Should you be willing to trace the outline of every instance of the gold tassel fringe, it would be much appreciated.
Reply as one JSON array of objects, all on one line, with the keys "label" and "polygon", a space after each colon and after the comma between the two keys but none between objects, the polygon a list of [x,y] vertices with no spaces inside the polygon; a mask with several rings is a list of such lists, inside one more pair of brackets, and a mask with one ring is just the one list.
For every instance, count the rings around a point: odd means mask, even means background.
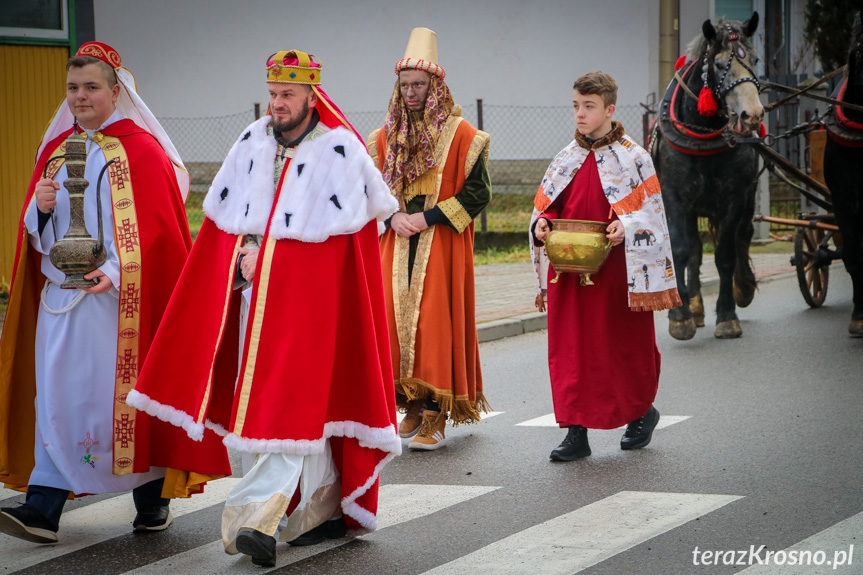
[{"label": "gold tassel fringe", "polygon": [[630,310],[634,311],[659,311],[678,307],[683,304],[675,287],[662,292],[652,293],[629,293]]},{"label": "gold tassel fringe", "polygon": [[454,397],[451,392],[437,389],[421,379],[415,378],[403,378],[395,380],[395,386],[397,406],[402,409],[406,409],[409,402],[420,399],[426,399],[430,397],[437,403],[443,413],[447,413],[453,426],[477,423],[481,420],[481,412],[486,413],[491,412],[491,407],[482,392],[478,393],[475,401],[471,401],[468,396],[462,396]]}]

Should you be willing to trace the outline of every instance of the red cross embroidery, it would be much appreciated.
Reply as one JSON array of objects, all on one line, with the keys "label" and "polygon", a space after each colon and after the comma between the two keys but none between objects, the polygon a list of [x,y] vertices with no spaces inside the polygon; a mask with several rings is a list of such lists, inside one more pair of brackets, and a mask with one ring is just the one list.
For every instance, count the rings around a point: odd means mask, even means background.
[{"label": "red cross embroidery", "polygon": [[137,283],[131,282],[127,284],[127,285],[125,290],[120,292],[120,300],[119,307],[121,312],[125,314],[125,319],[130,319],[134,317],[135,313],[139,312],[140,294],[141,289],[135,289]]},{"label": "red cross embroidery", "polygon": [[128,161],[125,160],[121,161],[117,161],[109,166],[109,174],[110,182],[113,188],[120,190],[125,188],[125,183],[129,181],[129,176]]},{"label": "red cross embroidery", "polygon": [[125,249],[126,253],[134,252],[137,245],[139,245],[138,238],[137,224],[131,224],[129,219],[124,219],[121,226],[117,226],[117,240],[121,248]]},{"label": "red cross embroidery", "polygon": [[64,160],[59,158],[51,161],[48,165],[46,173],[46,178],[53,178],[58,172],[64,161]]},{"label": "red cross embroidery", "polygon": [[81,442],[77,442],[77,445],[85,447],[87,455],[92,447],[100,444],[100,442],[92,439],[89,431],[86,432],[86,436],[85,440]]},{"label": "red cross embroidery", "polygon": [[137,356],[133,355],[131,349],[125,349],[123,355],[118,356],[116,371],[116,378],[122,377],[124,385],[130,385],[133,377],[137,377]]},{"label": "red cross embroidery", "polygon": [[134,424],[134,419],[130,419],[128,414],[122,414],[121,419],[115,420],[114,437],[114,442],[120,442],[122,448],[127,448],[130,442],[133,442]]}]

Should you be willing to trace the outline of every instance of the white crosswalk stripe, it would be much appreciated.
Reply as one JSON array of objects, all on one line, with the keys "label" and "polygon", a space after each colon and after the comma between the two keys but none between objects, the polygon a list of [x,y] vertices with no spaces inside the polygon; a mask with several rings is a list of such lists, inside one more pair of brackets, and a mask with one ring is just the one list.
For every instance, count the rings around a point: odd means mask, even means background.
[{"label": "white crosswalk stripe", "polygon": [[[469,572],[475,575],[535,575],[540,565],[543,575],[573,575],[742,498],[735,495],[622,491],[614,495],[518,532],[428,571],[422,575],[455,575]],[[120,495],[63,513],[60,545],[41,546],[11,538],[0,537],[0,572],[9,573],[43,563],[129,533],[134,510],[129,493]],[[859,535],[863,530],[863,513],[859,513],[779,552],[783,566],[767,560],[765,549],[757,555],[768,564],[756,564],[741,571],[739,575],[799,575],[804,568],[806,575],[825,575],[829,573],[858,572],[863,559]],[[327,552],[352,542],[350,538],[331,540],[309,547],[278,545],[276,567],[268,569],[255,566],[244,555],[230,556],[224,553],[218,530],[214,529],[212,542],[126,572],[135,575],[191,575],[227,572],[241,574],[267,573]],[[429,515],[500,489],[495,486],[391,484],[381,486],[378,516],[380,530]],[[176,518],[212,506],[220,506],[238,479],[230,478],[210,483],[204,495],[172,502],[172,511]],[[0,497],[17,496],[19,492],[3,489]],[[375,538],[375,532],[363,538]]]},{"label": "white crosswalk stripe", "polygon": [[[553,413],[542,416],[516,424],[517,426],[540,427],[551,427],[558,428],[559,426]],[[686,420],[692,416],[670,415],[661,415],[660,420],[656,427],[657,430],[663,429]],[[617,430],[623,430],[627,426],[620,426]]]},{"label": "white crosswalk stripe", "polygon": [[[491,412],[481,414],[481,421],[484,421],[493,417],[506,413],[502,411],[489,411]],[[401,422],[405,415],[404,413],[397,413],[397,423]]]},{"label": "white crosswalk stripe", "polygon": [[[344,539],[329,540],[317,545],[305,547],[291,547],[283,544],[277,546],[276,568],[263,569],[252,564],[251,560],[242,555],[232,556],[226,555],[221,540],[216,541],[131,571],[128,575],[175,575],[179,573],[186,575],[221,573],[264,573],[327,551],[351,541]],[[499,489],[499,487],[478,486],[396,484],[381,486],[379,496],[378,529],[382,529],[421,517]]]},{"label": "white crosswalk stripe", "polygon": [[[757,560],[753,560],[753,566],[742,571],[737,575],[796,575],[802,573],[809,575],[824,575],[838,573],[863,573],[863,540],[859,537],[863,530],[863,513],[858,513],[784,550],[781,561],[785,565],[777,565],[778,558],[766,561],[766,551],[757,554],[765,564],[757,564]],[[756,553],[761,545],[755,545]],[[823,552],[823,556],[819,556],[818,552]]]},{"label": "white crosswalk stripe", "polygon": [[[32,543],[6,536],[0,537],[0,570],[18,570],[53,559],[131,532],[131,523],[136,515],[131,494],[122,494],[117,496],[63,513],[60,523],[59,544],[36,546]],[[204,493],[188,499],[177,499],[172,502],[171,509],[175,518],[224,502],[228,492],[240,480],[236,478],[226,478],[208,483]]]},{"label": "white crosswalk stripe", "polygon": [[737,500],[740,496],[679,493],[665,493],[624,491],[512,535],[455,560],[428,571],[424,575],[470,574],[475,575],[531,575],[537,573],[539,565],[543,575],[571,575],[607,559],[632,547]]}]

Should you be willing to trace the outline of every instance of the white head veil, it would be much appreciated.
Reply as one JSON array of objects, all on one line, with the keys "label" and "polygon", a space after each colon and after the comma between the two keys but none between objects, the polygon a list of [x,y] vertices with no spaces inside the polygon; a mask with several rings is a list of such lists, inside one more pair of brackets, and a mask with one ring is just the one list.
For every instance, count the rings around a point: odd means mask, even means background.
[{"label": "white head veil", "polygon": [[[116,105],[121,114],[154,136],[161,145],[174,167],[175,176],[184,201],[188,195],[190,184],[190,177],[174,145],[165,131],[138,94],[134,77],[128,69],[119,65],[119,55],[106,44],[95,42],[83,44],[76,55],[87,55],[96,57],[114,67],[117,80],[121,88]],[[36,157],[36,162],[43,152],[46,145],[66,131],[73,125],[74,118],[64,99],[58,107],[41,141]],[[112,53],[109,57],[105,52],[106,48]],[[116,62],[109,63],[106,57]]]}]

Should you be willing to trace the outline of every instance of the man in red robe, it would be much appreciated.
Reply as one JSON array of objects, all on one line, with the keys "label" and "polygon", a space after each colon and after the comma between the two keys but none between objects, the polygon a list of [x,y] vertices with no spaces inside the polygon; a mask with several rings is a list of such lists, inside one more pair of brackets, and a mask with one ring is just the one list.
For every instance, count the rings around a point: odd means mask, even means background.
[{"label": "man in red robe", "polygon": [[[19,507],[0,509],[0,531],[37,543],[56,542],[60,516],[67,497],[131,490],[138,513],[133,524],[135,531],[159,531],[171,524],[169,498],[200,492],[206,479],[230,474],[230,465],[213,433],[203,444],[193,442],[173,427],[134,410],[125,400],[136,380],[191,244],[183,202],[189,179],[170,140],[135,91],[134,79],[110,46],[95,41],[83,45],[67,65],[66,104],[58,110],[43,139],[22,212],[9,305],[0,346],[0,480],[8,487],[28,492],[26,502]],[[89,233],[102,232],[106,262],[83,277],[93,284],[75,289],[60,288],[67,276],[51,260],[52,248],[70,241],[81,221],[75,206],[83,206],[83,220]],[[70,198],[78,168],[64,156],[67,138],[72,133],[73,115],[77,120],[76,142],[86,160],[82,175],[89,183],[81,200]],[[67,192],[60,184],[71,184]]]},{"label": "man in red robe", "polygon": [[313,55],[293,50],[274,53],[266,63],[270,113],[243,130],[226,158],[203,203],[206,218],[170,302],[163,325],[129,403],[185,429],[191,438],[200,439],[208,427],[223,435],[225,445],[244,453],[244,476],[228,496],[222,518],[222,537],[226,552],[248,554],[256,565],[274,566],[277,540],[302,545],[376,529],[378,477],[385,464],[402,451],[395,424],[395,408],[377,227],[398,208],[358,135],[320,86],[321,64]]},{"label": "man in red robe", "polygon": [[[537,194],[531,230],[534,261],[538,264],[541,247],[552,229],[554,220],[590,220],[606,223],[607,239],[614,245],[602,269],[583,282],[575,273],[563,273],[548,283],[549,368],[556,419],[561,427],[568,429],[565,439],[549,456],[556,461],[570,461],[590,455],[587,428],[610,429],[628,425],[620,443],[623,450],[647,447],[660,416],[653,403],[657,392],[661,358],[656,346],[652,311],[680,306],[674,277],[668,231],[658,183],[649,155],[628,136],[620,123],[612,121],[618,88],[612,77],[597,71],[580,77],[574,84],[573,103],[577,128],[574,141],[557,155],[549,168]],[[542,306],[541,294],[536,301]]]}]

